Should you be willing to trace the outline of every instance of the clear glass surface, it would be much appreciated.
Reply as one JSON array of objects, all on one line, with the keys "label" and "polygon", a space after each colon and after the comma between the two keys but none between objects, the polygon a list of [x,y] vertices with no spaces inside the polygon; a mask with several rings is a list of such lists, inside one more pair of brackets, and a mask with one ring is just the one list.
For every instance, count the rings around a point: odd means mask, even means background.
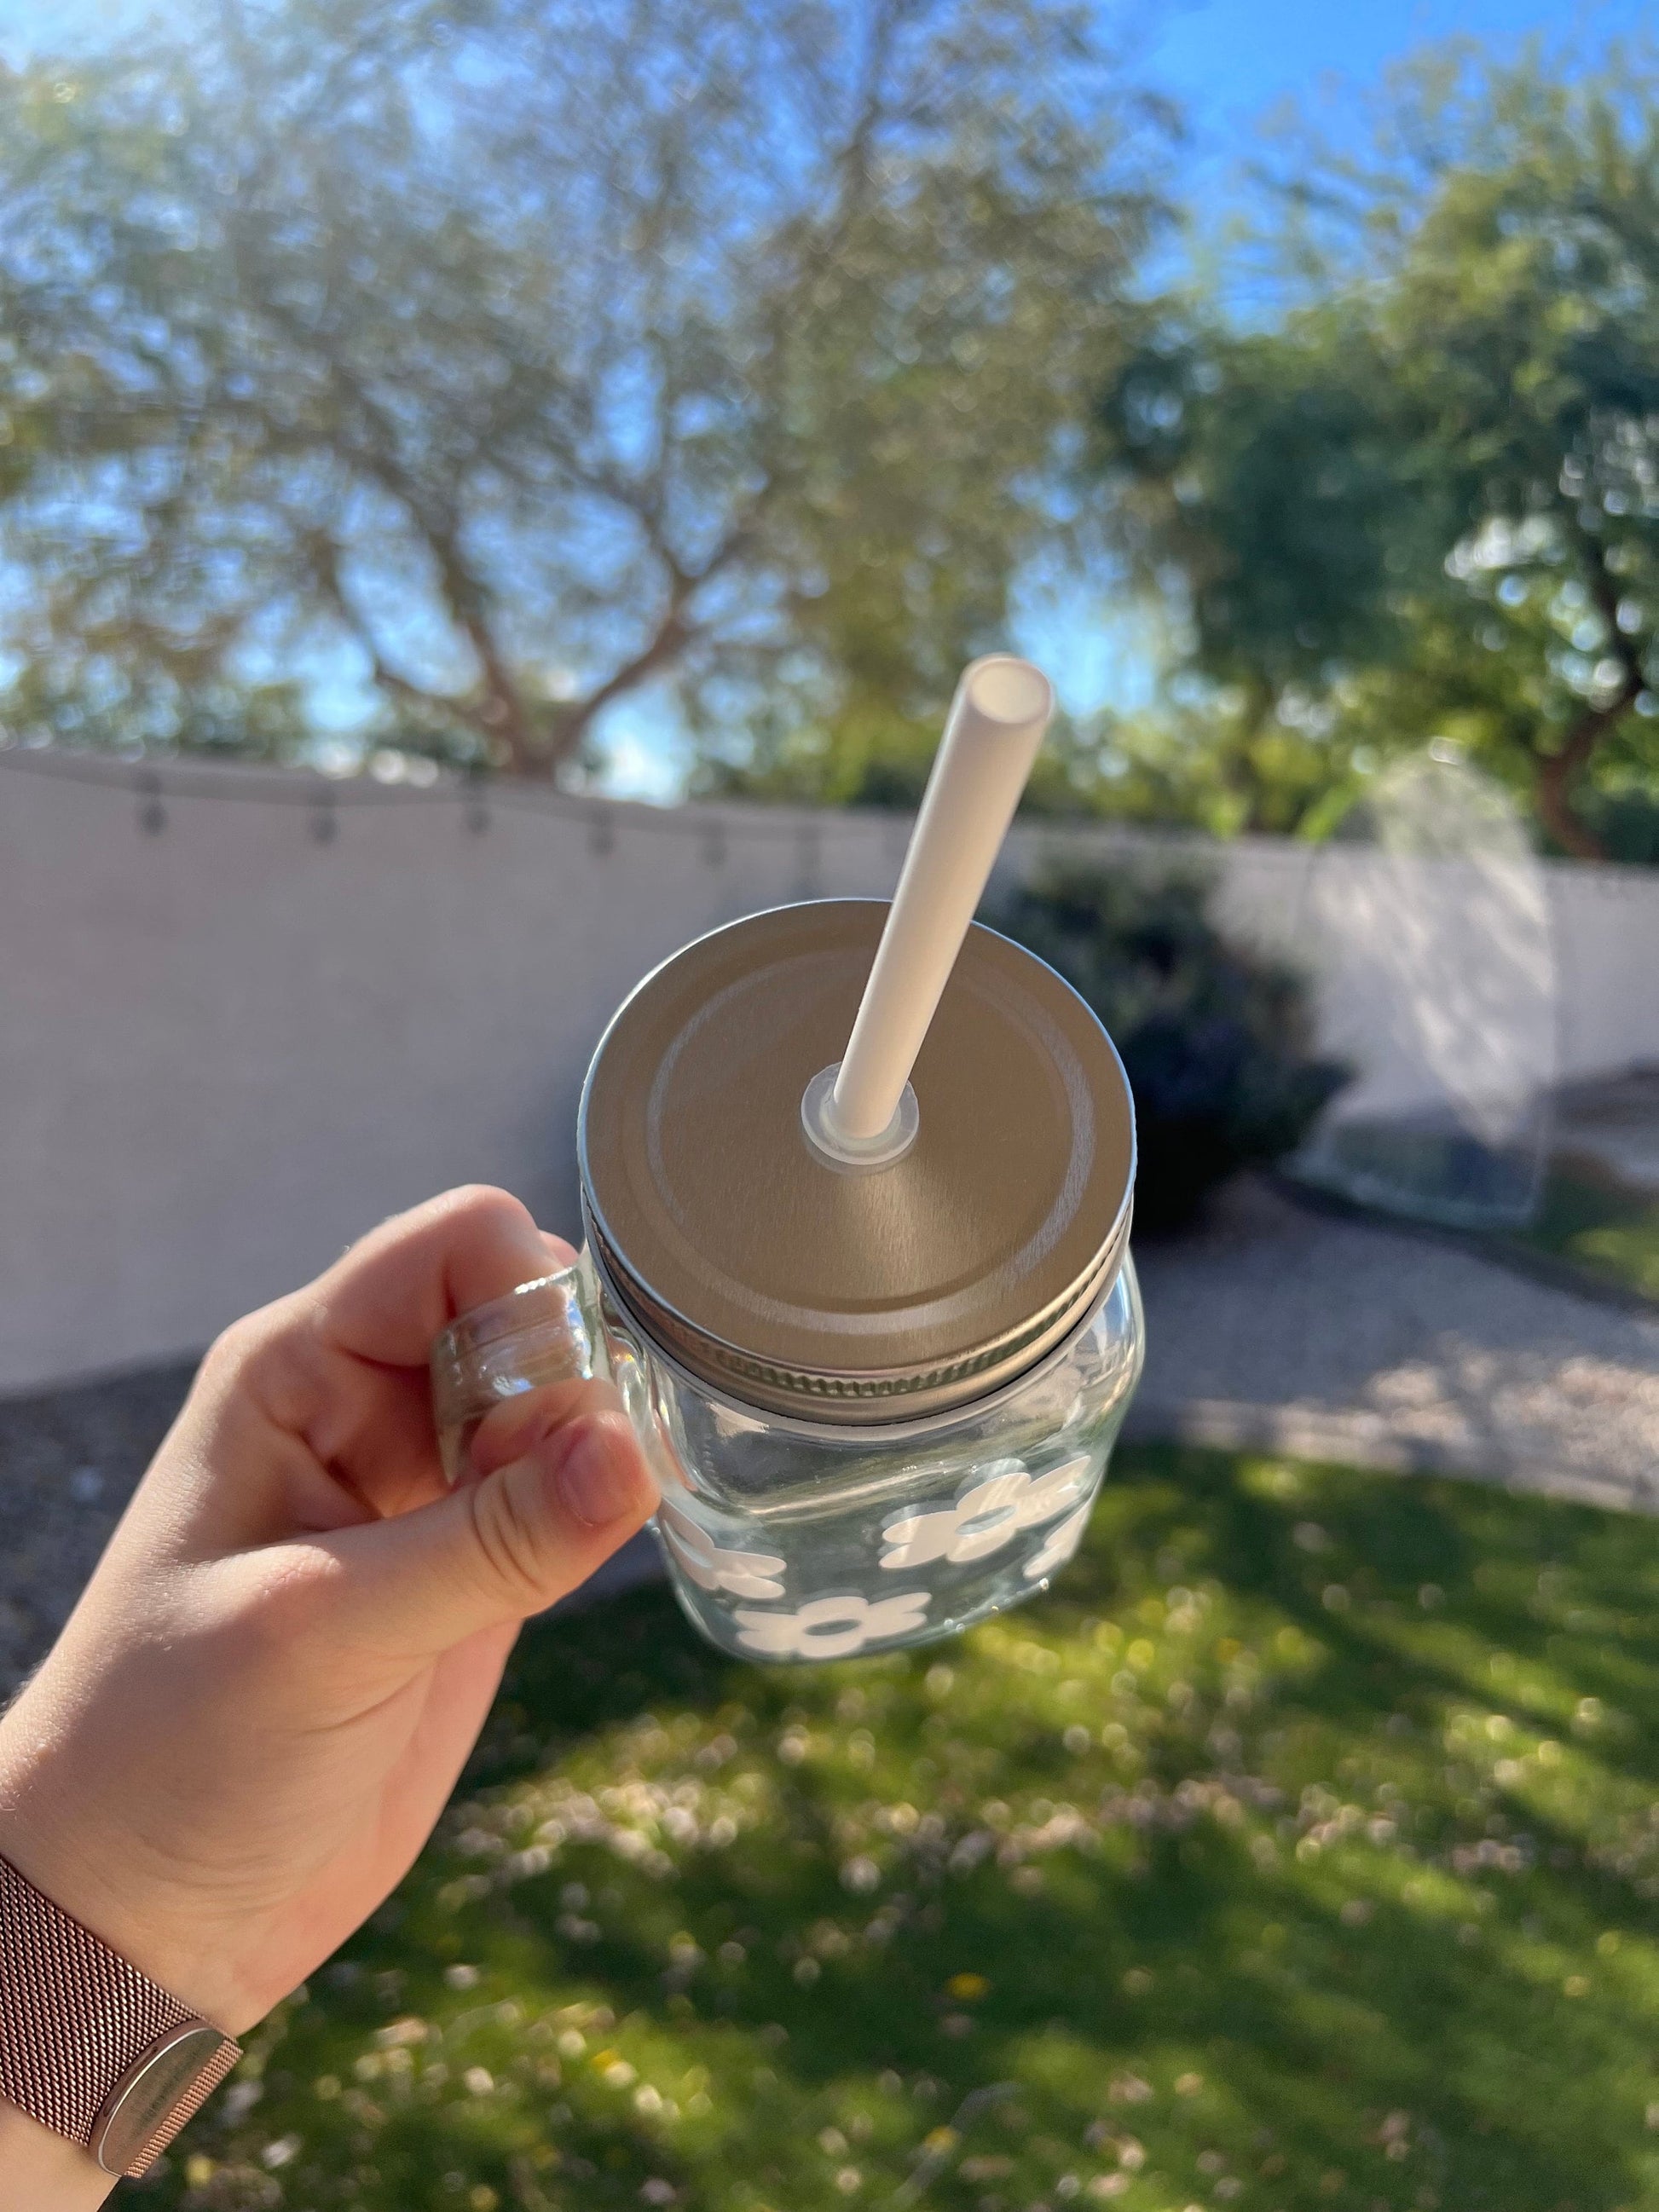
[{"label": "clear glass surface", "polygon": [[710,1642],[734,1655],[767,1660],[821,1660],[930,1642],[1042,1590],[1078,1547],[1142,1364],[1145,1328],[1132,1260],[1127,1257],[1109,1292],[1072,1334],[1026,1375],[988,1397],[927,1419],[879,1428],[786,1419],[741,1405],[682,1370],[617,1312],[585,1255],[576,1267],[463,1318],[434,1347],[434,1399],[448,1473],[458,1475],[477,1421],[503,1398],[576,1374],[609,1374],[617,1382],[663,1494],[654,1527],[679,1603]]},{"label": "clear glass surface", "polygon": [[1553,1095],[1558,1075],[1559,971],[1544,872],[1514,800],[1471,765],[1430,753],[1394,763],[1312,865],[1298,940],[1316,953],[1323,1045],[1354,1071],[1293,1165],[1304,1179],[1368,1206],[1468,1230],[1526,1224],[1535,1212],[1549,1146]]}]

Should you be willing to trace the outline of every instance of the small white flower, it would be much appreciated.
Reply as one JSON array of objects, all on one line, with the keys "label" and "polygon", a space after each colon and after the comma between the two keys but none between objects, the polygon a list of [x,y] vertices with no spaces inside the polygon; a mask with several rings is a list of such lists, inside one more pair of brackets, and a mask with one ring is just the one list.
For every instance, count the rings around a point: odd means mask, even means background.
[{"label": "small white flower", "polygon": [[826,1596],[811,1601],[793,1613],[763,1613],[743,1607],[734,1610],[741,1643],[750,1650],[769,1656],[825,1660],[848,1656],[877,1641],[911,1632],[920,1627],[929,1608],[928,1593],[911,1590],[872,1601],[860,1595]]},{"label": "small white flower", "polygon": [[1023,1565],[1022,1573],[1026,1580],[1036,1580],[1051,1573],[1069,1560],[1077,1549],[1090,1516],[1090,1505],[1085,1504],[1050,1531],[1038,1552]]},{"label": "small white flower", "polygon": [[1089,1483],[1093,1472],[1093,1458],[1085,1454],[1073,1458],[1039,1478],[1034,1478],[1019,1460],[997,1461],[978,1473],[954,1505],[939,1510],[908,1514],[889,1523],[883,1532],[885,1550],[879,1565],[891,1571],[925,1565],[942,1559],[956,1565],[983,1559],[1005,1547],[1020,1530],[1042,1525],[1073,1506]]},{"label": "small white flower", "polygon": [[722,1589],[738,1596],[772,1600],[785,1595],[785,1560],[774,1555],[721,1548],[698,1522],[665,1498],[659,1508],[659,1525],[681,1569],[691,1581],[705,1590]]}]

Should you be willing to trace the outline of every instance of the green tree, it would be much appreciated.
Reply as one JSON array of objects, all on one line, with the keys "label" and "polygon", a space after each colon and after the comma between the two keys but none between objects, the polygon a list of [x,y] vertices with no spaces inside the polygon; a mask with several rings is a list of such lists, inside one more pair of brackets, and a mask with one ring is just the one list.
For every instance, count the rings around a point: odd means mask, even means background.
[{"label": "green tree", "polygon": [[515,0],[218,0],[161,42],[0,82],[0,395],[12,442],[0,449],[0,550],[22,583],[0,647],[88,730],[187,742],[204,697],[348,654],[409,743],[543,775],[591,749],[605,708],[641,686],[669,685],[708,753],[739,763],[778,715],[851,743],[875,720],[906,732],[932,720],[963,656],[1001,630],[1008,580],[1036,535],[1054,529],[1054,460],[1120,338],[1126,289],[1164,208],[1153,183],[1158,113],[1127,94],[1082,0],[625,0],[601,7]]},{"label": "green tree", "polygon": [[1371,156],[1355,160],[1296,137],[1273,174],[1275,293],[1242,325],[1192,297],[1169,301],[1146,343],[1109,376],[1098,416],[1117,539],[1148,586],[1178,586],[1181,671],[1212,721],[1218,777],[1241,824],[1320,827],[1371,751],[1449,735],[1528,796],[1554,844],[1582,858],[1602,855],[1601,823],[1621,792],[1659,797],[1659,75],[1622,56],[1594,77],[1563,76],[1537,54],[1502,67],[1462,46],[1418,59],[1392,87]]}]

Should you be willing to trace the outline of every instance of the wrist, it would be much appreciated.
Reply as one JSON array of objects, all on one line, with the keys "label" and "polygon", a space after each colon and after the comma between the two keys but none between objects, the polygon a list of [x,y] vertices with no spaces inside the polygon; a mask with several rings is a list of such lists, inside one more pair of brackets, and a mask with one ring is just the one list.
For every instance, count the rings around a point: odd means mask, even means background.
[{"label": "wrist", "polygon": [[207,1898],[180,1882],[178,1850],[163,1861],[153,1844],[92,1792],[67,1793],[58,1786],[58,1761],[44,1746],[28,1746],[16,1707],[0,1725],[0,1854],[35,1888],[161,1989],[227,2034],[237,2035],[268,2008],[249,2000],[228,1931],[211,1927]]},{"label": "wrist", "polygon": [[[237,2063],[240,2049],[37,1887],[7,1858],[0,1857],[0,2099],[76,2150],[83,2145],[94,2166],[109,2175],[143,2174]],[[83,2196],[74,2161],[60,2154],[48,2160],[59,2185]]]},{"label": "wrist", "polygon": [[0,2100],[0,2212],[70,2212],[102,2205],[115,2185],[115,2177],[102,2171],[85,2149],[46,2128],[3,2100]]},{"label": "wrist", "polygon": [[241,2034],[269,2008],[248,2002],[236,1969],[218,1954],[222,1946],[211,1935],[187,1919],[188,1906],[161,1887],[149,1887],[128,1869],[107,1869],[94,1856],[45,1845],[36,1833],[0,1819],[0,1859],[5,1859],[30,1886],[181,2007],[228,2037]]}]

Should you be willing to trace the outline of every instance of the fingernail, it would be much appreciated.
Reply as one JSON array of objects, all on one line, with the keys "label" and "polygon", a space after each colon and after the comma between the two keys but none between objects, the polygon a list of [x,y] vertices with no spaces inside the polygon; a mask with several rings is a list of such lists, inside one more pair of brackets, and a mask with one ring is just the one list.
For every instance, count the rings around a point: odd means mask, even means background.
[{"label": "fingernail", "polygon": [[555,1480],[560,1499],[574,1518],[592,1527],[605,1527],[636,1508],[636,1486],[624,1442],[605,1424],[584,1424],[563,1451]]}]

